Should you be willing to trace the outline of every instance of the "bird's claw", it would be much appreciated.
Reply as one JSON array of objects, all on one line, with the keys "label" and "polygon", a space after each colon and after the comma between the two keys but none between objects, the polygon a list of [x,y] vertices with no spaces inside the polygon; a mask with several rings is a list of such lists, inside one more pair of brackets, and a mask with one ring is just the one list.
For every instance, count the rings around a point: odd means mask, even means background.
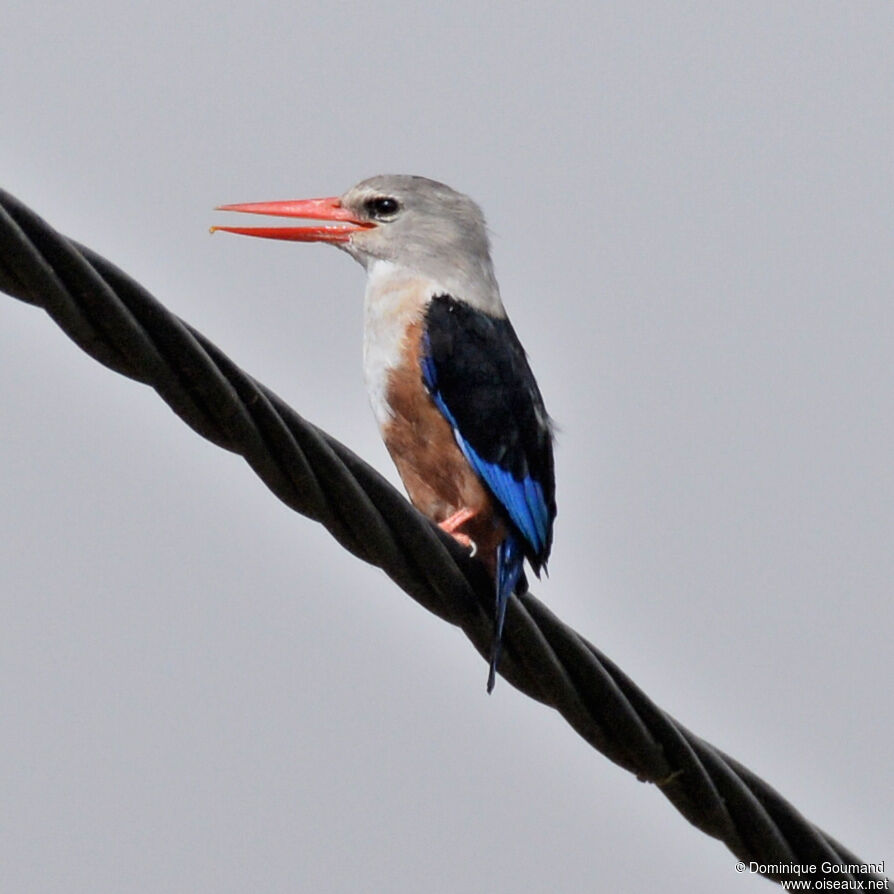
[{"label": "bird's claw", "polygon": [[466,522],[475,517],[476,513],[472,510],[467,508],[463,508],[438,524],[440,528],[451,535],[459,543],[470,550],[471,557],[475,557],[478,551],[476,542],[470,538],[467,534],[461,532],[457,529]]}]

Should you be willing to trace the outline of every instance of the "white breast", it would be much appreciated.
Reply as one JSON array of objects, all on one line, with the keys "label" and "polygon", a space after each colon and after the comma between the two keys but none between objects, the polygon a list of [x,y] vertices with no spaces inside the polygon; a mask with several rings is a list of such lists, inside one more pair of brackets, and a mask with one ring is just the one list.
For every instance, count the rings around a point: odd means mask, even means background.
[{"label": "white breast", "polygon": [[386,394],[389,373],[400,364],[406,345],[405,338],[408,327],[421,318],[430,299],[437,286],[429,280],[387,261],[378,260],[369,268],[364,305],[364,374],[372,408],[379,427],[383,428],[392,417]]}]

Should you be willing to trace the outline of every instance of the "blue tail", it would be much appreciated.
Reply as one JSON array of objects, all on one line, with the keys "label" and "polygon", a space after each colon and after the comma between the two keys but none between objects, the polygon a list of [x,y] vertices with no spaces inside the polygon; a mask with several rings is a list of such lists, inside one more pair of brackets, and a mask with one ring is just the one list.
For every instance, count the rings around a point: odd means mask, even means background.
[{"label": "blue tail", "polygon": [[516,586],[522,573],[524,556],[514,535],[510,534],[498,545],[495,581],[495,613],[494,636],[491,649],[490,666],[486,692],[490,693],[494,688],[497,667],[501,650],[502,634],[508,601]]}]

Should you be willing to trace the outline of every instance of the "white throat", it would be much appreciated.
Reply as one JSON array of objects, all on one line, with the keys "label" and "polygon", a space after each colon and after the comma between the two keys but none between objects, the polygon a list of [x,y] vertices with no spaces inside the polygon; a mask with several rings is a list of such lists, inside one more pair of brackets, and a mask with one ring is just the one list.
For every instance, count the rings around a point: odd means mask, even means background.
[{"label": "white throat", "polygon": [[438,284],[390,261],[376,260],[369,266],[364,303],[364,327],[363,350],[364,375],[371,405],[379,427],[384,427],[392,417],[386,394],[389,374],[403,361],[408,328],[421,319],[432,296],[442,291]]}]

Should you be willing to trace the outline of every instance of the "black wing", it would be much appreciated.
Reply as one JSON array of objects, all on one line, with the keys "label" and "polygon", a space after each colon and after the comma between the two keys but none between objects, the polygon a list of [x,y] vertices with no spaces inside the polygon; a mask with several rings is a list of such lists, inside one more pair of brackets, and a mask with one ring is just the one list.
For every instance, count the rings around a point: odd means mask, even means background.
[{"label": "black wing", "polygon": [[524,552],[537,573],[548,558],[552,540],[552,526],[556,512],[552,436],[548,416],[522,347],[508,319],[492,317],[446,295],[433,297],[425,317],[423,376],[426,387],[452,427],[457,441],[467,459],[498,501],[525,542]]}]

